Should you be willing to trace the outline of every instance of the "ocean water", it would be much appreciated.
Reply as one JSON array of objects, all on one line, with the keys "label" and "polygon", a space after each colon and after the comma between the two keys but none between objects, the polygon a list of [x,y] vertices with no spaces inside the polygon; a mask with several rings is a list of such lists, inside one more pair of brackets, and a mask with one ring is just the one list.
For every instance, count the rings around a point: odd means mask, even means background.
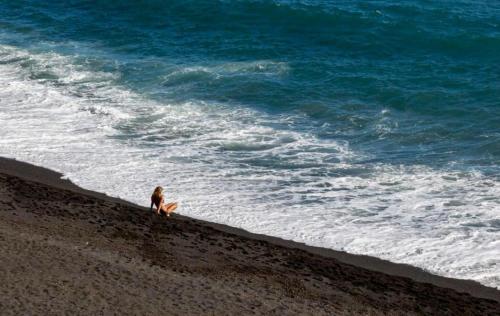
[{"label": "ocean water", "polygon": [[158,184],[166,187],[168,198],[180,202],[179,213],[309,244],[411,264],[440,275],[476,280],[486,285],[500,288],[500,2],[483,0],[333,1],[238,0],[106,1],[64,1],[53,3],[32,0],[0,1],[0,154],[58,170],[77,184],[147,206],[152,189]]}]

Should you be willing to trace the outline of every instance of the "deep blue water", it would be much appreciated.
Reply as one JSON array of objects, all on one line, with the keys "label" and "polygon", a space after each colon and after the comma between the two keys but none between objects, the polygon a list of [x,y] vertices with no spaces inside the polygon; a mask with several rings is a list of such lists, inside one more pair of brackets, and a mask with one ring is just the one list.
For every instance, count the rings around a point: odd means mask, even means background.
[{"label": "deep blue water", "polygon": [[[54,4],[41,1],[0,1],[0,31],[9,36],[1,40],[6,44],[40,50],[54,50],[62,54],[77,56],[96,69],[120,73],[119,84],[154,99],[178,102],[193,99],[240,105],[277,115],[297,112],[306,114],[310,120],[306,124],[317,127],[318,137],[347,140],[355,149],[371,153],[371,159],[389,163],[443,165],[454,161],[463,167],[499,171],[500,150],[500,3],[493,1],[189,1],[62,1]],[[164,78],[181,67],[210,67],[232,62],[246,62],[255,60],[276,61],[286,66],[286,70],[264,68],[230,72],[216,77],[201,70]],[[381,113],[385,109],[387,117],[381,129]]]}]

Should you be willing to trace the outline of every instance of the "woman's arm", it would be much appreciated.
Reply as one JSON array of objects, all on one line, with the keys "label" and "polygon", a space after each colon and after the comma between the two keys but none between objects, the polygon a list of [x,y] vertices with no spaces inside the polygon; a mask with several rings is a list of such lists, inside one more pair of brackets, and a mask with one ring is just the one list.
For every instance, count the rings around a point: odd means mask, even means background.
[{"label": "woman's arm", "polygon": [[160,211],[162,207],[164,199],[162,198],[164,197],[162,197],[159,202],[157,207],[157,211],[158,215],[160,215]]}]

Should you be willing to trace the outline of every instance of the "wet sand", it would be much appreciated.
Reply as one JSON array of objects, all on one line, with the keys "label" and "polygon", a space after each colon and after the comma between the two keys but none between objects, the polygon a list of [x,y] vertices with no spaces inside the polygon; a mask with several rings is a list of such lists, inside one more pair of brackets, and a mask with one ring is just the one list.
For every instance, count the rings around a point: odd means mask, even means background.
[{"label": "wet sand", "polygon": [[82,189],[68,181],[59,179],[61,175],[52,171],[12,160],[0,158],[0,315],[37,315],[90,314],[113,315],[289,315],[500,315],[500,291],[483,286],[476,282],[435,276],[419,269],[366,256],[360,256],[314,247],[266,236],[252,234],[239,229],[193,219],[177,214],[169,218],[157,216],[145,208],[95,192]]}]

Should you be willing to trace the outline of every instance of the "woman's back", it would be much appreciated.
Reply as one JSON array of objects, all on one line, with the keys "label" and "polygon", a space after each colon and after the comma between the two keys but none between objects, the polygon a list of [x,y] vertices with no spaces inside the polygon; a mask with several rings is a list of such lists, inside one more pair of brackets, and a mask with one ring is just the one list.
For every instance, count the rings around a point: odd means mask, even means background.
[{"label": "woman's back", "polygon": [[153,193],[153,195],[151,197],[151,202],[155,204],[154,205],[158,208],[160,204],[163,197],[163,195],[157,195]]}]

